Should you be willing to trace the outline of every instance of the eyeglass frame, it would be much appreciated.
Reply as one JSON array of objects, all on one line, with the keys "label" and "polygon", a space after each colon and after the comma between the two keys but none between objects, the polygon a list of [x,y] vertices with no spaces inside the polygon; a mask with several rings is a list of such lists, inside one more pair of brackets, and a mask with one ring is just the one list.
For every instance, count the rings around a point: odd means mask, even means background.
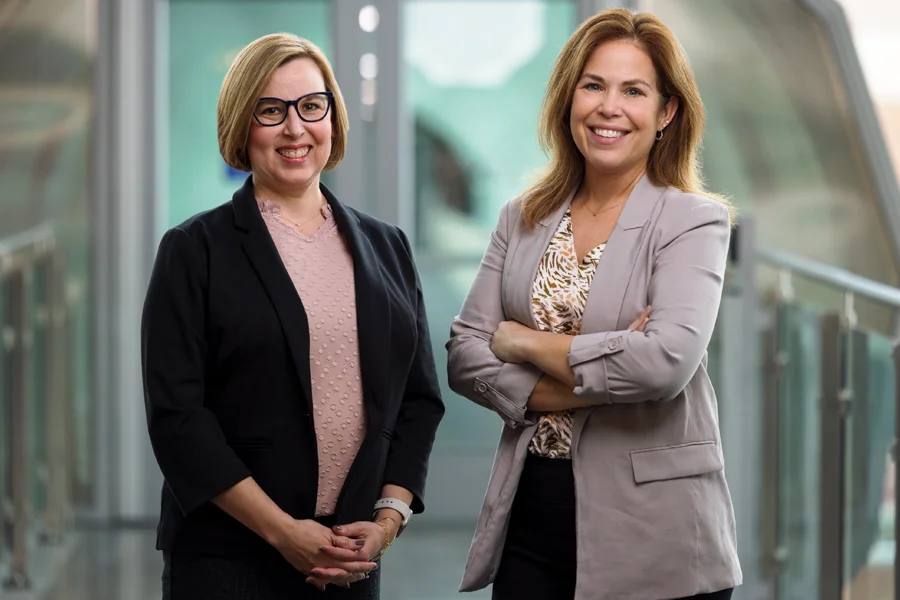
[{"label": "eyeglass frame", "polygon": [[[309,123],[319,122],[323,120],[327,117],[334,102],[334,94],[330,91],[314,92],[302,96],[296,99],[291,101],[275,97],[263,97],[258,99],[253,111],[253,117],[260,126],[267,127],[273,127],[283,124],[287,117],[290,107],[294,107],[297,114],[301,121]],[[325,112],[321,118],[313,120],[308,120],[303,117],[299,108],[299,104],[303,99],[314,95],[323,95],[327,97],[328,101]],[[276,100],[285,104],[285,112],[282,120],[277,123],[263,123],[256,114],[256,107],[261,102],[266,100]]]}]

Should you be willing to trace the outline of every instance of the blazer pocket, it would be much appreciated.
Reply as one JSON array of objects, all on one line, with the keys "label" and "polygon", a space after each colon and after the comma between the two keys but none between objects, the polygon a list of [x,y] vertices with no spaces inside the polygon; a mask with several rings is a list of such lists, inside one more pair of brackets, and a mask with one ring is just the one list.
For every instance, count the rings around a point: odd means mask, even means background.
[{"label": "blazer pocket", "polygon": [[719,471],[723,469],[722,457],[715,441],[705,441],[652,449],[631,451],[630,455],[635,483],[640,484],[655,481],[667,480],[700,475]]},{"label": "blazer pocket", "polygon": [[230,438],[226,440],[227,444],[234,449],[249,450],[267,449],[272,447],[273,443],[271,439],[258,437],[243,437],[241,438]]}]

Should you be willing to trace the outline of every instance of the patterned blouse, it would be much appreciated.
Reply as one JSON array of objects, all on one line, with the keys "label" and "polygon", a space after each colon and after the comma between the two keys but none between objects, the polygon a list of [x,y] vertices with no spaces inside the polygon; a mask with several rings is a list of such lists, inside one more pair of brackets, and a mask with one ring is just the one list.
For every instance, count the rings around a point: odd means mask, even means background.
[{"label": "patterned blouse", "polygon": [[[579,264],[577,260],[572,226],[571,213],[567,210],[539,266],[533,287],[532,309],[540,330],[575,336],[580,332],[583,312],[599,259],[607,244],[601,244],[591,250]],[[529,452],[543,457],[565,459],[571,459],[572,427],[574,410],[547,414],[540,418],[534,435],[529,445]]]}]

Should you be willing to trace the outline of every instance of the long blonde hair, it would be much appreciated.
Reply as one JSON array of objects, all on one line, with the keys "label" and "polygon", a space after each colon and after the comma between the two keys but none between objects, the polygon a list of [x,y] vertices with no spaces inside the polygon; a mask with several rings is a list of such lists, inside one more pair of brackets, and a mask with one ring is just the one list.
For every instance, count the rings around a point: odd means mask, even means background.
[{"label": "long blonde hair", "polygon": [[723,203],[732,212],[730,204],[726,198],[704,191],[698,152],[705,128],[705,111],[686,54],[670,29],[655,16],[647,13],[634,13],[626,9],[612,9],[600,13],[585,21],[570,38],[559,54],[550,77],[543,102],[539,133],[540,145],[551,161],[547,170],[526,193],[522,208],[523,217],[530,227],[554,212],[584,177],[585,159],[573,141],[569,120],[575,89],[584,67],[592,52],[602,43],[621,40],[632,40],[648,53],[657,71],[658,84],[664,102],[673,96],[679,99],[678,109],[666,130],[665,136],[654,143],[649,156],[647,175],[653,184],[663,187],[673,187],[685,192],[703,194]]},{"label": "long blonde hair", "polygon": [[277,68],[295,59],[306,58],[312,59],[323,75],[326,91],[333,92],[333,104],[331,117],[335,135],[332,141],[331,153],[323,170],[328,171],[337,166],[344,156],[349,128],[349,120],[345,104],[329,61],[321,50],[309,40],[287,33],[277,33],[263,36],[253,41],[241,50],[228,70],[220,90],[217,108],[217,127],[220,153],[227,164],[238,170],[245,171],[252,170],[246,149],[248,141],[253,112],[260,94]]}]

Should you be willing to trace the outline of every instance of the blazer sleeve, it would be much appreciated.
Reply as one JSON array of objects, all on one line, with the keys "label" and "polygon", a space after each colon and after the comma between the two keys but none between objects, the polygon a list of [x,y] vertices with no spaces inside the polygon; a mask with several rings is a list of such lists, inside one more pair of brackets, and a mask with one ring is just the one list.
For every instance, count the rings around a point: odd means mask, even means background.
[{"label": "blazer sleeve", "polygon": [[424,512],[424,492],[429,460],[437,429],[445,410],[437,377],[422,291],[409,243],[405,235],[398,230],[410,261],[415,278],[417,344],[409,372],[385,468],[384,483],[398,485],[412,492],[414,497],[411,509],[416,513]]},{"label": "blazer sleeve", "polygon": [[568,357],[576,383],[574,393],[597,404],[672,400],[681,393],[695,374],[707,349],[715,324],[721,299],[730,233],[730,221],[727,209],[718,202],[704,198],[700,203],[669,202],[660,217],[661,235],[655,258],[648,291],[652,314],[644,332],[626,330],[577,335],[572,342]]},{"label": "blazer sleeve", "polygon": [[199,243],[184,231],[176,228],[167,232],[161,240],[144,304],[141,328],[141,352],[145,407],[151,445],[163,475],[182,511],[186,515],[252,474],[227,444],[216,418],[204,405],[204,376],[207,360],[207,348],[205,338],[207,268]]},{"label": "blazer sleeve", "polygon": [[482,406],[498,413],[507,425],[514,428],[535,423],[531,413],[526,412],[527,402],[542,374],[540,370],[529,363],[517,364],[507,363],[497,358],[491,349],[491,340],[500,323],[506,319],[502,303],[502,279],[511,232],[519,215],[513,200],[504,206],[478,271],[460,312],[451,325],[450,338],[447,344],[449,385],[453,391]]}]

